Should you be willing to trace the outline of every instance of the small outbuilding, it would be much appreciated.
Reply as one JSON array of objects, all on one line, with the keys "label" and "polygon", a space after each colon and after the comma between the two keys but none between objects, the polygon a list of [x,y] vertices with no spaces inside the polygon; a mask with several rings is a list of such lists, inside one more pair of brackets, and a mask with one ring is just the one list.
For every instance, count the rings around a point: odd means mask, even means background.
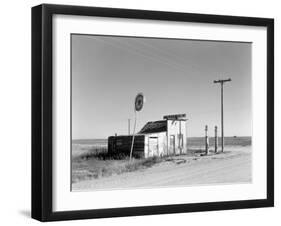
[{"label": "small outbuilding", "polygon": [[[181,154],[185,154],[187,152],[186,141],[186,114],[177,114],[175,115],[167,115],[163,117],[163,120],[147,122],[143,128],[135,135],[133,151],[133,155],[137,157],[143,157],[145,158],[155,156],[164,156]],[[131,147],[132,141],[132,135],[128,135],[126,136],[110,136],[108,139],[108,152],[112,154],[121,153],[127,154],[129,155]]]}]

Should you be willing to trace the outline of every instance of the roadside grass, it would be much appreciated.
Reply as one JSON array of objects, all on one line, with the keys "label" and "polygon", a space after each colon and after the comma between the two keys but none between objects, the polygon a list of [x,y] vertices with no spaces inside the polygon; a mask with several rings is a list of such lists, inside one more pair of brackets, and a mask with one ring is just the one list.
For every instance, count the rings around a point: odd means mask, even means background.
[{"label": "roadside grass", "polygon": [[152,157],[144,159],[133,159],[133,160],[126,163],[125,166],[126,172],[136,171],[137,170],[151,167],[152,166],[157,163],[161,162],[163,160],[159,157],[153,156],[155,157]]},{"label": "roadside grass", "polygon": [[109,177],[109,176],[121,174],[126,172],[130,172],[151,167],[151,166],[162,161],[161,157],[154,157],[142,159],[140,158],[133,158],[130,162],[128,156],[122,153],[114,155],[110,155],[106,152],[98,151],[99,152],[94,151],[88,152],[83,154],[79,156],[74,156],[72,163],[72,183],[74,183],[85,180],[96,179],[104,177]]},{"label": "roadside grass", "polygon": [[[154,156],[149,158],[133,158],[130,162],[128,155],[122,153],[114,154],[110,154],[107,152],[107,148],[96,147],[92,147],[86,151],[82,151],[79,155],[73,155],[72,160],[72,183],[76,183],[80,181],[95,179],[117,175],[128,172],[131,172],[144,169],[151,167],[156,164],[162,162],[171,162],[175,164],[189,163],[191,161],[180,157],[181,156],[192,157],[192,160],[198,160],[202,158],[204,153],[205,153],[204,149],[198,148],[189,148],[187,154],[171,156],[159,157]],[[209,157],[217,155],[211,149]]]},{"label": "roadside grass", "polygon": [[[72,160],[72,183],[76,183],[80,181],[94,179],[99,179],[99,178],[122,174],[122,173],[131,172],[151,167],[156,164],[162,162],[172,162],[178,164],[184,163],[187,161],[185,160],[175,158],[176,156],[155,157],[145,158],[134,158],[129,162],[129,156],[123,153],[110,154],[107,152],[107,148],[101,147],[92,147],[86,149],[80,148],[81,151],[79,155],[73,155]],[[189,150],[187,154],[183,154],[189,156],[196,156],[204,150],[198,149],[193,150]]]}]

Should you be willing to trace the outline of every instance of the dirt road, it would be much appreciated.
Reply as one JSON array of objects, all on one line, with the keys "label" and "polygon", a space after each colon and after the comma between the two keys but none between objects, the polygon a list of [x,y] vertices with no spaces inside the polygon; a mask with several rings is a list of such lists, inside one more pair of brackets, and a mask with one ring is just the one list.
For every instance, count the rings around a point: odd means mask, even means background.
[{"label": "dirt road", "polygon": [[163,162],[157,164],[150,168],[138,171],[97,179],[95,179],[74,183],[72,187],[73,191],[86,190],[97,190],[101,189],[103,190],[137,188],[141,188],[162,187],[171,186],[188,185],[230,183],[251,183],[251,150],[241,148],[241,150],[237,150],[230,152],[217,155],[198,157],[178,156],[172,157]]}]

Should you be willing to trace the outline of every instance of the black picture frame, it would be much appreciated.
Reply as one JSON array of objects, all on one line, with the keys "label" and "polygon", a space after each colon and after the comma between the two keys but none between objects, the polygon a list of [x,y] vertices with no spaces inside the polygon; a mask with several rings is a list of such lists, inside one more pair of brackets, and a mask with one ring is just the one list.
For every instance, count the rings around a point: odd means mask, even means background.
[{"label": "black picture frame", "polygon": [[[58,5],[43,4],[32,8],[32,218],[42,221],[50,221],[80,219],[130,216],[143,215],[176,213],[202,211],[237,209],[264,207],[269,207],[274,206],[274,19],[230,16],[182,13],[172,12],[150,11],[126,9],[90,7]],[[148,206],[124,208],[97,209],[93,210],[79,210],[55,212],[52,209],[52,122],[53,99],[52,88],[52,18],[54,14],[92,16],[118,18],[138,19],[205,23],[256,26],[267,27],[267,173],[267,198],[265,199],[217,202],[186,204],[177,204],[154,206]]]}]

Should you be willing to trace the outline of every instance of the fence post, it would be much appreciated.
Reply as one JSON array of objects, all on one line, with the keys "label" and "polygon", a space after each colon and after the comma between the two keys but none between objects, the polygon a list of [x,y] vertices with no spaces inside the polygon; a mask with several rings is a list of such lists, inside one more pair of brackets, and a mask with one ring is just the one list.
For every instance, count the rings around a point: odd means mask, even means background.
[{"label": "fence post", "polygon": [[209,153],[209,142],[208,131],[208,127],[206,124],[205,129],[205,154],[208,155]]},{"label": "fence post", "polygon": [[214,136],[215,140],[214,143],[215,141],[215,153],[217,153],[218,149],[218,141],[217,130],[217,126],[215,126],[215,138]]}]

